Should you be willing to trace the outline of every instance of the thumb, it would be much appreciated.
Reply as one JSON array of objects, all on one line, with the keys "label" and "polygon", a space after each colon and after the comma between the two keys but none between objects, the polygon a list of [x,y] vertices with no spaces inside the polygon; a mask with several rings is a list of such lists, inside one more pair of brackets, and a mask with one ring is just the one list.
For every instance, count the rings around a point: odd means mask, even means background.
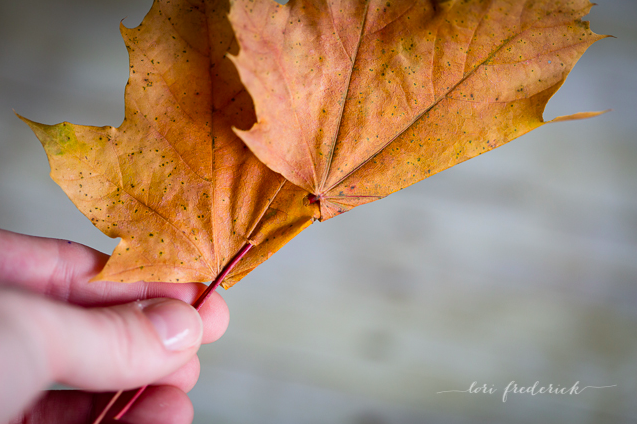
[{"label": "thumb", "polygon": [[177,370],[196,354],[202,339],[203,326],[200,316],[194,308],[186,303],[175,299],[151,299],[105,308],[85,309],[14,289],[0,288],[0,337],[3,341],[0,351],[0,374],[18,386],[0,388],[0,398],[6,406],[19,408],[37,396],[37,392],[54,381],[92,391],[112,391],[137,387],[148,384]]}]

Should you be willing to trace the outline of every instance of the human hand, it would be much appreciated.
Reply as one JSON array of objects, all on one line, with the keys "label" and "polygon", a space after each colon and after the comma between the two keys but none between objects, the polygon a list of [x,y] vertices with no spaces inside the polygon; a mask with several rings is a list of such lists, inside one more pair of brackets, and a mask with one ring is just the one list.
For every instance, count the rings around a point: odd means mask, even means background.
[{"label": "human hand", "polygon": [[[196,353],[201,343],[210,343],[220,338],[227,328],[229,318],[227,306],[219,294],[214,293],[200,310],[200,315],[190,305],[206,288],[204,284],[133,283],[88,282],[104,265],[108,256],[82,245],[66,241],[26,236],[0,230],[0,423],[80,423],[91,423],[112,397],[112,393],[91,393],[134,389],[152,383],[125,416],[127,423],[191,423],[193,416],[192,405],[186,394],[195,384],[199,373],[199,363]],[[42,392],[54,381],[81,389]],[[117,404],[112,409],[114,415],[118,410]]]}]

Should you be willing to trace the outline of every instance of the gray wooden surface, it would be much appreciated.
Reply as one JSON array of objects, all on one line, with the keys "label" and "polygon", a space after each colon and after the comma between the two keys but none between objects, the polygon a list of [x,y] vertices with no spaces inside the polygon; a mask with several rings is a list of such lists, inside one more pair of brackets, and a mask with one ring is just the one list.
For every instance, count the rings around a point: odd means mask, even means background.
[{"label": "gray wooden surface", "polygon": [[[614,108],[613,112],[592,120],[550,125],[483,156],[467,162],[384,199],[309,228],[239,284],[223,294],[231,309],[231,325],[221,341],[201,349],[202,375],[197,387],[190,393],[196,408],[196,423],[349,423],[353,424],[422,423],[629,423],[637,421],[637,222],[637,1],[599,0],[590,17],[594,31],[619,37],[600,41],[589,50],[546,110],[546,118],[582,111]],[[49,167],[39,142],[11,110],[47,124],[68,120],[77,124],[118,125],[123,118],[123,90],[128,72],[126,51],[117,24],[138,25],[151,1],[97,0],[3,0],[0,4],[0,228],[42,236],[66,238],[109,252],[117,244],[92,227],[48,177]],[[512,380],[522,385],[617,385],[608,389],[587,389],[577,395],[511,395],[505,404],[501,399],[503,388]],[[436,392],[467,389],[473,381],[499,389],[494,395]]]}]

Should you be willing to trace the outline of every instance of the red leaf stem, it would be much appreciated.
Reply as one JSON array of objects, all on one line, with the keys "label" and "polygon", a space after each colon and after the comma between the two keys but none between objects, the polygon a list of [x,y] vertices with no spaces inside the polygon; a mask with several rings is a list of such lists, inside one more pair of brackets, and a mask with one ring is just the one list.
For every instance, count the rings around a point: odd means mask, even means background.
[{"label": "red leaf stem", "polygon": [[[229,263],[224,267],[222,271],[217,277],[195,301],[192,305],[198,312],[209,297],[218,287],[228,274],[253,246],[252,244],[246,243]],[[149,385],[144,386],[139,388],[133,396],[114,418],[116,420],[121,419],[145,390]],[[93,423],[94,424],[99,424],[105,416],[108,411],[119,397],[122,393],[122,391],[118,391],[113,397],[101,413]]]}]

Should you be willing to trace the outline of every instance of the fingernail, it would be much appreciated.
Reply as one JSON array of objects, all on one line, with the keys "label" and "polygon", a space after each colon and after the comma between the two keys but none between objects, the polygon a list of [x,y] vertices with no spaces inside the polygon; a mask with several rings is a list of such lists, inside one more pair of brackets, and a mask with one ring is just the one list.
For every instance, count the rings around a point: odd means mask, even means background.
[{"label": "fingernail", "polygon": [[179,351],[187,349],[197,344],[201,340],[203,332],[203,326],[201,318],[198,312],[191,306],[184,302],[173,299],[150,299],[152,300],[142,301],[142,311],[153,325],[156,331],[166,348],[171,351]]}]

